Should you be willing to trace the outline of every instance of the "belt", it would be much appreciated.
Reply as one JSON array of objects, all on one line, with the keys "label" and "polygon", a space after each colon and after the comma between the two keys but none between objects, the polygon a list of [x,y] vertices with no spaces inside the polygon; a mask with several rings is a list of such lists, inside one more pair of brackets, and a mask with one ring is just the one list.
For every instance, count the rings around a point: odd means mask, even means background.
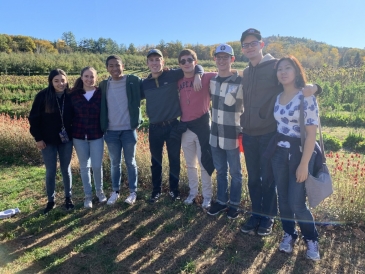
[{"label": "belt", "polygon": [[169,120],[158,123],[151,123],[152,125],[159,126],[165,126],[171,124],[176,121],[177,121],[177,118],[175,118],[170,120]]}]

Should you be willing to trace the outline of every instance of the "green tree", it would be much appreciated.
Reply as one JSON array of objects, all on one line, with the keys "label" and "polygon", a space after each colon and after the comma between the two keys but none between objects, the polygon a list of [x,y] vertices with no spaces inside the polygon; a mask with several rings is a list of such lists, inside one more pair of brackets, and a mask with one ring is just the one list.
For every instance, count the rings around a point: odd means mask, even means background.
[{"label": "green tree", "polygon": [[66,46],[67,46],[73,51],[77,51],[77,44],[76,39],[74,35],[71,31],[67,31],[69,32],[64,32],[61,37],[61,39],[65,42]]},{"label": "green tree", "polygon": [[4,52],[9,53],[12,51],[11,46],[12,42],[12,38],[8,35],[4,34],[0,34],[0,52]]},{"label": "green tree", "polygon": [[131,42],[128,48],[127,53],[132,54],[133,55],[137,53],[137,50],[134,44],[132,43]]}]

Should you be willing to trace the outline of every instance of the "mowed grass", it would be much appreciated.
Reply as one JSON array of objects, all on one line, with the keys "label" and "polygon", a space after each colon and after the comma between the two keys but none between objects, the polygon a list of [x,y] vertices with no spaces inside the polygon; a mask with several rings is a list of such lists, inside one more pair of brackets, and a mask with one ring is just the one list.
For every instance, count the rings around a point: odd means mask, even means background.
[{"label": "mowed grass", "polygon": [[[365,231],[364,218],[351,221],[351,203],[343,204],[344,212],[337,212],[339,196],[334,195],[318,208],[314,212],[318,221],[324,221],[331,225],[318,226],[322,260],[317,263],[305,259],[306,246],[302,241],[298,241],[291,255],[280,253],[277,248],[282,236],[281,224],[277,219],[273,234],[267,237],[244,235],[239,229],[247,216],[244,212],[250,209],[247,200],[247,179],[244,175],[242,202],[243,212],[237,220],[230,220],[223,214],[216,216],[209,216],[199,205],[185,206],[182,201],[172,203],[167,193],[168,187],[165,179],[163,199],[151,206],[146,201],[150,194],[150,183],[146,180],[150,174],[145,175],[145,180],[141,183],[136,205],[129,206],[123,202],[128,193],[127,186],[123,186],[121,197],[115,206],[100,205],[95,197],[93,210],[83,209],[83,192],[77,169],[74,169],[74,201],[77,207],[71,212],[66,212],[63,208],[63,188],[60,175],[57,175],[57,207],[46,216],[41,214],[46,203],[44,181],[44,167],[1,165],[0,170],[0,209],[19,207],[23,211],[13,218],[0,221],[0,273],[365,273],[365,242],[359,231]],[[188,193],[186,172],[183,168],[181,187],[183,199]],[[110,182],[107,174],[104,187],[107,194],[110,190]],[[339,191],[340,185],[334,185],[342,195],[349,190]]]}]

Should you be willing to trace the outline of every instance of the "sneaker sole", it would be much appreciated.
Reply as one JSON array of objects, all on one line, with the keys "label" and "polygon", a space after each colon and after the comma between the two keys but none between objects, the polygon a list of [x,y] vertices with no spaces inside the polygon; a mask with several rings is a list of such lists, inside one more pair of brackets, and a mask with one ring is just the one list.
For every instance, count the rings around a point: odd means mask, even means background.
[{"label": "sneaker sole", "polygon": [[312,258],[307,255],[306,254],[306,258],[313,261],[320,261],[320,258]]},{"label": "sneaker sole", "polygon": [[293,249],[289,250],[285,250],[285,249],[278,248],[279,251],[283,253],[289,254],[293,252]]},{"label": "sneaker sole", "polygon": [[249,230],[240,229],[241,232],[247,234],[251,235],[255,235],[255,231],[257,231],[255,229]]},{"label": "sneaker sole", "polygon": [[227,214],[228,219],[229,219],[233,220],[238,218],[238,214],[236,217],[228,216]]},{"label": "sneaker sole", "polygon": [[228,209],[223,209],[217,212],[213,213],[212,213],[208,211],[207,214],[213,216],[220,214],[220,213],[225,211]]},{"label": "sneaker sole", "polygon": [[256,233],[260,236],[267,236],[273,233],[272,232],[272,231],[268,233],[264,233],[258,232]]},{"label": "sneaker sole", "polygon": [[132,205],[136,202],[131,202],[126,200],[124,202],[130,205]]}]

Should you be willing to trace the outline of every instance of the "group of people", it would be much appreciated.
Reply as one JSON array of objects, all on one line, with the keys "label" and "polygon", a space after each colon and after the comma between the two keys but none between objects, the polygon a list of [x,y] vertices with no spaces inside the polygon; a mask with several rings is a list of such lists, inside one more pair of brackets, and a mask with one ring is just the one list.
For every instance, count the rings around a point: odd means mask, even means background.
[{"label": "group of people", "polygon": [[[190,192],[184,203],[189,205],[194,203],[198,194],[199,184],[198,163],[200,167],[203,201],[202,205],[210,216],[226,212],[228,219],[238,218],[242,187],[242,171],[239,146],[239,137],[241,133],[248,178],[248,186],[252,207],[251,215],[241,228],[242,233],[265,236],[271,234],[278,203],[284,235],[279,247],[281,252],[291,253],[298,235],[295,224],[296,220],[307,245],[307,258],[319,261],[318,235],[312,214],[306,204],[304,181],[313,168],[315,139],[318,120],[318,108],[314,94],[321,91],[320,86],[307,84],[304,71],[298,60],[291,55],[277,60],[269,54],[263,55],[264,42],[258,30],[251,28],[241,34],[242,53],[249,59],[249,65],[242,73],[231,68],[235,59],[232,47],[227,44],[220,44],[213,53],[218,73],[205,73],[198,61],[196,53],[186,48],[178,55],[179,69],[164,69],[164,59],[161,50],[151,49],[147,54],[147,63],[150,73],[146,79],[141,79],[136,76],[123,74],[123,62],[119,56],[111,55],[106,60],[106,67],[111,77],[95,86],[97,74],[93,67],[85,67],[73,87],[69,88],[65,72],[59,69],[50,71],[47,88],[39,92],[35,98],[29,117],[30,131],[42,153],[46,168],[46,185],[48,201],[44,214],[55,207],[55,178],[58,153],[64,186],[66,210],[74,207],[71,197],[72,181],[70,163],[73,145],[77,153],[85,196],[84,208],[92,208],[92,189],[90,168],[92,168],[96,193],[98,200],[112,206],[120,197],[122,151],[127,168],[129,192],[125,202],[132,205],[136,201],[138,176],[136,160],[137,129],[142,123],[140,104],[142,99],[146,99],[146,111],[150,122],[148,132],[151,157],[152,191],[149,203],[155,203],[161,197],[163,148],[165,143],[169,162],[169,194],[174,202],[179,199],[180,150],[182,146],[187,167]],[[107,145],[111,168],[112,193],[108,200],[103,191],[102,161],[104,149],[104,139]],[[300,142],[300,104],[303,97],[306,137],[303,149]],[[212,200],[213,193],[211,176],[216,169],[217,186],[216,199]],[[229,183],[228,171],[231,178]]]}]

